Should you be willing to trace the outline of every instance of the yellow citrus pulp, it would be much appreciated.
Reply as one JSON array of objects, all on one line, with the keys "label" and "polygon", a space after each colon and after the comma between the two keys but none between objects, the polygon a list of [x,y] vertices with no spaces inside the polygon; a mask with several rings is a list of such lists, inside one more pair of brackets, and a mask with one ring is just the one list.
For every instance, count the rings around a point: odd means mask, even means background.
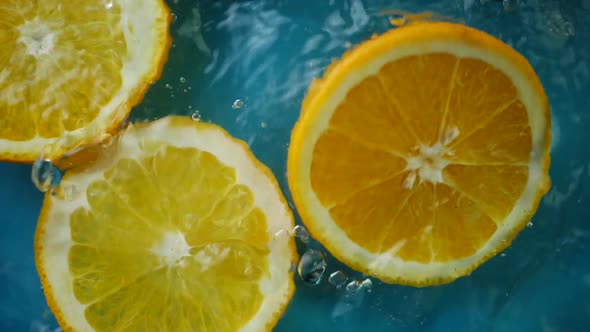
[{"label": "yellow citrus pulp", "polygon": [[413,24],[389,31],[358,46],[329,68],[323,78],[313,83],[304,101],[301,115],[292,133],[288,159],[288,180],[297,208],[310,232],[340,260],[352,267],[388,282],[422,286],[448,282],[469,273],[487,259],[506,247],[531,218],[550,185],[549,176],[550,117],[548,101],[538,78],[526,59],[502,42],[483,32],[459,24],[430,22]]},{"label": "yellow citrus pulp", "polygon": [[128,114],[132,107],[140,101],[150,84],[159,77],[170,45],[168,30],[171,15],[163,0],[76,0],[69,1],[49,0],[24,1],[20,0],[3,0],[0,4],[0,160],[31,162],[43,152],[45,158],[57,158],[76,146],[98,140],[104,134],[118,129],[118,125]]},{"label": "yellow citrus pulp", "polygon": [[151,123],[130,127],[121,133],[92,164],[75,167],[66,172],[56,196],[47,193],[38,225],[35,241],[36,262],[48,303],[64,330],[89,331],[259,331],[272,329],[292,296],[293,286],[291,264],[298,259],[293,238],[273,235],[293,228],[293,217],[271,172],[252,155],[246,144],[231,137],[218,126],[193,121],[189,118],[170,116]]}]

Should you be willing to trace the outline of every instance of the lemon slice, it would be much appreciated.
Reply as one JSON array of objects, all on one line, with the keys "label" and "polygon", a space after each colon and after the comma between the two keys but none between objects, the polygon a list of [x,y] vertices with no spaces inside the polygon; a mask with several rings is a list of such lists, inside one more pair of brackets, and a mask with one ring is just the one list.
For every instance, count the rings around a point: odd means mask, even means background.
[{"label": "lemon slice", "polygon": [[66,172],[56,196],[48,194],[45,199],[35,238],[36,264],[49,306],[64,330],[95,331],[260,331],[272,329],[289,301],[294,290],[291,265],[297,258],[293,238],[274,235],[293,228],[293,217],[271,172],[255,159],[245,143],[232,138],[218,126],[193,121],[189,118],[173,116],[127,129],[90,165],[76,167]]},{"label": "lemon slice", "polygon": [[298,210],[311,233],[338,258],[350,266],[388,282],[422,286],[449,282],[468,273],[509,244],[535,213],[541,198],[549,188],[550,115],[548,101],[538,78],[526,59],[502,42],[487,34],[459,24],[430,22],[413,24],[393,30],[360,45],[330,67],[322,79],[314,82],[303,104],[302,114],[293,131],[288,158],[288,181]]},{"label": "lemon slice", "polygon": [[105,133],[115,131],[134,105],[138,103],[151,83],[159,77],[166,59],[171,40],[168,31],[171,14],[162,0],[86,0],[67,1],[53,0],[35,1],[5,0],[0,5],[0,160],[27,162],[33,161],[43,152],[45,158],[55,159],[76,146],[96,141]]}]

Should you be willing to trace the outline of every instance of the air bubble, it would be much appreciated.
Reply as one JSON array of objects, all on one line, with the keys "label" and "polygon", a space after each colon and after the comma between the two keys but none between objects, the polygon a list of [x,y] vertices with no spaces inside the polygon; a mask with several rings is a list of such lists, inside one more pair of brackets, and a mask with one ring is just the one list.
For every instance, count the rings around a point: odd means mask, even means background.
[{"label": "air bubble", "polygon": [[262,127],[260,128],[266,128],[267,127],[267,123],[265,122],[261,122],[260,126]]},{"label": "air bubble", "polygon": [[186,83],[186,78],[182,77],[180,77],[179,80],[181,83]]},{"label": "air bubble", "polygon": [[336,287],[336,288],[340,288],[345,284],[348,279],[348,277],[344,272],[339,270],[339,271],[334,272],[330,275],[328,279],[329,283]]},{"label": "air bubble", "polygon": [[359,292],[360,290],[365,289],[369,290],[372,286],[372,282],[369,278],[362,280],[354,280],[347,284],[346,289],[347,293],[351,294],[355,294]]},{"label": "air bubble", "polygon": [[528,228],[532,227],[533,225],[533,223],[532,222],[528,222],[526,226]]},{"label": "air bubble", "polygon": [[321,252],[312,249],[308,249],[303,255],[300,260],[298,266],[297,270],[300,278],[306,283],[313,286],[320,283],[327,266],[324,256]]},{"label": "air bubble", "polygon": [[34,163],[32,169],[31,178],[36,187],[42,192],[46,192],[57,188],[61,179],[61,174],[58,168],[53,164],[51,160],[46,159],[41,155]]},{"label": "air bubble", "polygon": [[233,102],[232,107],[234,109],[239,109],[243,108],[245,104],[243,100],[239,99],[237,99]]},{"label": "air bubble", "polygon": [[198,121],[197,122],[201,120],[201,115],[199,111],[198,110],[196,111],[191,115],[191,119],[194,121]]},{"label": "air bubble", "polygon": [[307,230],[304,226],[298,225],[294,227],[292,231],[292,235],[297,238],[302,242],[304,243],[308,243],[310,238],[310,236]]}]

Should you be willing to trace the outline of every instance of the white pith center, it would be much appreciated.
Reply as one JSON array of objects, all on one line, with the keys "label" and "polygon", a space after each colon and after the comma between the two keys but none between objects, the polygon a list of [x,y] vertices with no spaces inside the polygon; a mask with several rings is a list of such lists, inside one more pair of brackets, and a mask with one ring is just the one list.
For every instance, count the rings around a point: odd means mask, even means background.
[{"label": "white pith center", "polygon": [[54,48],[56,34],[43,22],[38,18],[26,22],[19,27],[19,34],[18,42],[26,45],[27,50],[27,54],[38,57],[44,54],[49,54]]},{"label": "white pith center", "polygon": [[460,135],[457,127],[452,127],[447,129],[444,134],[438,142],[431,146],[423,145],[416,146],[414,149],[418,154],[406,158],[406,170],[410,172],[405,179],[403,185],[405,189],[412,189],[417,181],[420,184],[426,181],[434,184],[443,182],[443,171],[450,162],[446,157],[452,153],[447,146]]},{"label": "white pith center", "polygon": [[188,244],[183,234],[179,232],[167,232],[163,237],[160,243],[151,248],[151,252],[161,258],[164,263],[168,265],[172,265],[177,264],[181,262],[182,258],[190,256],[190,250],[191,248]]}]

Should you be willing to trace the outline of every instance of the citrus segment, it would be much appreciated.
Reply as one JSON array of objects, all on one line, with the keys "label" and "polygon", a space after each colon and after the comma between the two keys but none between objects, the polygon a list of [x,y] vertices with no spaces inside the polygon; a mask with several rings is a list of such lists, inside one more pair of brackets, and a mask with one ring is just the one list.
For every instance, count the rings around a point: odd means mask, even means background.
[{"label": "citrus segment", "polygon": [[500,223],[505,219],[514,207],[514,203],[521,197],[527,183],[528,173],[528,168],[525,166],[513,166],[509,165],[499,166],[478,166],[448,165],[444,171],[446,183],[448,183],[478,204],[483,211],[490,217]]},{"label": "citrus segment", "polygon": [[126,117],[132,106],[138,102],[149,85],[159,74],[166,57],[169,42],[168,29],[170,13],[160,0],[147,1],[127,0],[92,1],[82,0],[64,2],[54,1],[34,1],[26,2],[10,0],[0,4],[0,66],[0,159],[23,161],[33,161],[42,151],[49,158],[56,158],[80,144],[91,142],[116,126]]},{"label": "citrus segment", "polygon": [[507,246],[529,220],[549,186],[548,174],[550,131],[549,106],[541,84],[527,61],[508,46],[487,34],[458,24],[429,22],[414,24],[393,30],[360,45],[330,67],[323,78],[312,84],[303,104],[301,116],[293,131],[288,160],[289,183],[297,208],[310,231],[337,257],[354,268],[388,281],[420,286],[448,282],[468,273],[488,258]]},{"label": "citrus segment", "polygon": [[93,165],[76,167],[67,171],[60,185],[60,191],[70,188],[68,196],[46,196],[36,236],[36,261],[48,302],[63,328],[78,330],[112,331],[116,330],[139,331],[156,329],[160,331],[258,331],[272,329],[290,298],[293,290],[291,264],[296,258],[293,238],[275,237],[274,233],[294,227],[292,216],[271,173],[253,157],[245,144],[234,139],[217,126],[194,122],[189,118],[169,117],[152,123],[129,128],[99,155]]},{"label": "citrus segment", "polygon": [[[343,200],[363,186],[368,186],[382,181],[404,170],[404,160],[385,151],[369,147],[354,139],[342,134],[337,131],[329,130],[318,140],[312,167],[312,185],[318,188],[318,197],[323,204],[330,206]],[[345,145],[349,153],[337,154],[328,154],[324,151],[332,151],[341,147]],[[363,164],[362,160],[375,160],[370,164]]]}]

